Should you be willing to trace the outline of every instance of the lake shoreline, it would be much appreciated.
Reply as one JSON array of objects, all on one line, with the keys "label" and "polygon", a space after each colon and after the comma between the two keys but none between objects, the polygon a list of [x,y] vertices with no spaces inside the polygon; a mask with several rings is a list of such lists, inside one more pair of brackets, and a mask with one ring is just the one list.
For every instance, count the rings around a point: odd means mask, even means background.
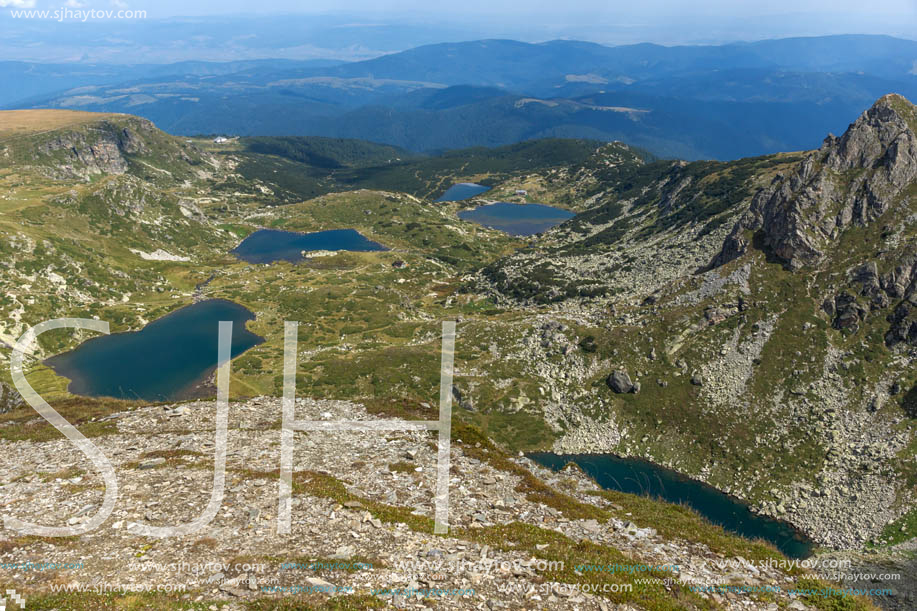
[{"label": "lake shoreline", "polygon": [[270,264],[280,260],[296,264],[308,259],[305,253],[322,251],[341,252],[387,252],[389,248],[364,236],[356,230],[351,228],[325,230],[312,232],[302,232],[276,229],[262,228],[246,236],[230,253],[242,261],[253,264]]},{"label": "lake shoreline", "polygon": [[[215,394],[215,386],[209,382],[217,366],[216,362],[189,379],[180,384],[177,389],[159,397],[142,396],[136,392],[128,394],[123,391],[119,394],[104,392],[92,392],[92,386],[97,382],[88,372],[81,369],[77,360],[79,351],[84,354],[102,349],[102,345],[127,341],[130,336],[138,338],[141,333],[154,333],[161,327],[174,321],[176,316],[182,315],[187,316],[191,308],[211,308],[223,306],[235,311],[239,320],[234,320],[233,346],[238,339],[246,340],[245,348],[232,355],[233,359],[254,347],[265,342],[264,338],[248,330],[247,323],[256,319],[255,314],[245,307],[230,300],[221,298],[213,298],[182,306],[150,322],[141,329],[133,331],[124,331],[93,337],[84,341],[74,348],[48,357],[41,362],[56,374],[68,380],[67,392],[73,395],[94,398],[105,397],[146,401],[179,401],[203,398]],[[238,322],[242,328],[241,334],[236,327]],[[216,328],[212,336],[216,339]]]},{"label": "lake shoreline", "polygon": [[459,219],[473,223],[519,237],[531,237],[545,232],[575,217],[575,213],[553,206],[531,202],[521,203],[498,201],[493,203],[479,205],[473,208],[460,210],[457,214]]},{"label": "lake shoreline", "polygon": [[[568,464],[573,463],[604,489],[615,490],[628,493],[661,498],[670,503],[685,503],[708,521],[721,526],[728,531],[746,538],[753,538],[713,519],[702,509],[697,507],[694,503],[666,498],[665,494],[648,494],[652,489],[652,480],[647,481],[647,490],[638,492],[623,486],[609,486],[604,483],[590,471],[590,462],[595,461],[607,460],[642,468],[665,475],[686,485],[695,487],[700,491],[719,496],[735,505],[747,511],[750,517],[763,527],[776,528],[785,528],[793,533],[792,541],[798,541],[799,545],[792,546],[791,553],[781,549],[782,553],[792,558],[807,558],[812,556],[818,543],[798,525],[790,521],[762,513],[745,500],[697,478],[641,457],[621,456],[611,453],[588,453],[560,454],[552,452],[527,452],[526,457],[544,467],[556,471],[562,469]],[[770,537],[757,535],[780,549],[781,546]],[[804,549],[804,553],[799,553],[799,549]],[[580,461],[585,461],[587,465],[583,465]]]}]

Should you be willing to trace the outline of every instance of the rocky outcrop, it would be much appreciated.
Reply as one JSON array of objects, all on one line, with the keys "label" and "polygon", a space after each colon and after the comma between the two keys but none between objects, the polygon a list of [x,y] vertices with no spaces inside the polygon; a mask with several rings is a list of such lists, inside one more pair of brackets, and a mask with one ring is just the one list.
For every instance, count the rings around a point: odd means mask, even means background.
[{"label": "rocky outcrop", "polygon": [[917,292],[917,252],[913,252],[901,258],[896,267],[880,278],[880,286],[891,298],[896,299],[904,298]]},{"label": "rocky outcrop", "polygon": [[823,258],[826,250],[845,228],[856,225],[865,226],[882,214],[902,196],[905,189],[917,179],[917,110],[901,96],[890,94],[880,99],[848,128],[841,138],[827,137],[821,148],[809,154],[787,175],[777,174],[770,185],[755,195],[749,210],[734,227],[712,264],[718,266],[745,254],[750,244],[751,236],[759,234],[763,245],[792,269],[815,264]]},{"label": "rocky outcrop", "polygon": [[885,336],[885,343],[890,349],[900,344],[917,346],[917,254],[910,253],[903,256],[894,267],[884,275],[880,275],[876,261],[869,261],[855,268],[849,273],[848,282],[849,289],[842,291],[832,298],[826,299],[822,307],[831,319],[834,329],[856,332],[872,311],[891,310],[885,317],[890,326]]},{"label": "rocky outcrop", "polygon": [[856,297],[847,292],[842,292],[833,299],[825,302],[824,309],[832,318],[832,327],[838,330],[848,330],[854,332],[859,328],[860,324],[866,317],[868,310],[857,301]]},{"label": "rocky outcrop", "polygon": [[[831,259],[831,251],[842,232],[852,227],[867,227],[895,206],[896,215],[882,229],[882,239],[888,240],[914,224],[910,189],[917,180],[917,109],[902,96],[888,95],[879,100],[847,129],[842,137],[829,136],[819,150],[811,152],[787,175],[778,174],[770,185],[755,196],[748,211],[736,224],[711,265],[718,266],[744,255],[753,239],[793,270],[817,266]],[[886,346],[917,345],[917,253],[906,243],[892,249],[877,244],[875,259],[864,261],[848,271],[847,286],[828,296],[822,306],[835,329],[856,334],[871,312],[886,310],[880,314],[890,325],[885,336]]]},{"label": "rocky outcrop", "polygon": [[56,163],[46,168],[51,177],[60,179],[71,178],[85,179],[92,175],[107,174],[117,175],[126,173],[129,167],[127,156],[148,153],[148,147],[143,138],[156,130],[151,122],[141,119],[132,119],[129,126],[121,126],[109,121],[101,121],[88,130],[76,130],[58,133],[52,138],[40,144],[37,148],[37,159],[52,158]]},{"label": "rocky outcrop", "polygon": [[891,326],[885,337],[885,342],[888,347],[894,347],[899,344],[905,343],[913,346],[917,346],[917,294],[913,294],[910,299],[899,304],[892,314],[886,317]]},{"label": "rocky outcrop", "polygon": [[470,411],[475,411],[473,402],[468,393],[464,391],[457,385],[453,385],[452,394],[456,404],[463,409]]},{"label": "rocky outcrop", "polygon": [[21,395],[12,387],[0,381],[0,414],[7,413],[26,404]]},{"label": "rocky outcrop", "polygon": [[14,167],[31,170],[44,179],[89,181],[94,176],[106,175],[115,176],[129,174],[161,186],[167,186],[182,180],[191,180],[210,177],[209,170],[219,167],[219,161],[197,148],[194,144],[160,131],[149,120],[126,115],[99,114],[97,119],[84,120],[59,129],[29,133],[8,142],[0,153],[0,167]]},{"label": "rocky outcrop", "polygon": [[917,253],[912,252],[901,259],[893,269],[880,278],[879,289],[874,291],[878,297],[893,300],[901,300],[894,309],[887,317],[890,327],[885,336],[885,342],[888,347],[894,347],[900,344],[907,344],[911,346],[917,346]]}]

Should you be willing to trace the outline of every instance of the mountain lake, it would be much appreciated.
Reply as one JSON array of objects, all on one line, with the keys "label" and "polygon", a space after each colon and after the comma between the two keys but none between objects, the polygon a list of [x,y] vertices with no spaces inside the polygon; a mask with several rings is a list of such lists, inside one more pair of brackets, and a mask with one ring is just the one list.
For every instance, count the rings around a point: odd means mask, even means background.
[{"label": "mountain lake", "polygon": [[448,202],[465,200],[490,190],[490,187],[485,186],[473,183],[459,183],[452,186],[441,196],[434,202]]},{"label": "mountain lake", "polygon": [[196,303],[179,309],[148,324],[142,330],[95,337],[84,342],[71,351],[54,356],[45,361],[56,373],[71,380],[68,390],[73,394],[153,401],[169,401],[215,394],[205,383],[217,366],[218,321],[233,321],[231,354],[233,358],[264,340],[246,329],[246,323],[255,318],[254,314],[243,306],[219,298]]},{"label": "mountain lake", "polygon": [[320,250],[333,251],[382,251],[387,250],[384,246],[368,239],[354,229],[342,229],[305,233],[268,229],[263,229],[254,232],[244,239],[231,253],[248,263],[269,263],[280,260],[296,262],[304,259],[303,252]]},{"label": "mountain lake", "polygon": [[545,231],[573,217],[574,213],[561,209],[541,204],[521,204],[501,202],[483,205],[471,210],[463,210],[458,213],[459,218],[470,221],[517,236],[531,236]]},{"label": "mountain lake", "polygon": [[571,462],[577,465],[601,486],[606,489],[658,498],[671,503],[687,505],[711,522],[721,526],[726,530],[750,539],[763,539],[771,543],[790,558],[806,558],[812,554],[814,543],[788,523],[765,516],[753,513],[747,505],[707,484],[687,477],[677,472],[643,460],[617,457],[610,455],[559,455],[551,453],[538,452],[527,454],[531,459],[543,466],[558,471]]}]

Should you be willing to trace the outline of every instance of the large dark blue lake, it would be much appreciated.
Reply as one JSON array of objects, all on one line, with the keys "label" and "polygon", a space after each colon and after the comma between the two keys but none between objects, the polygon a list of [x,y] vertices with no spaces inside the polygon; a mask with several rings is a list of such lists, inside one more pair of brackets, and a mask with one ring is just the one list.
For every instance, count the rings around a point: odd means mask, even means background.
[{"label": "large dark blue lake", "polygon": [[601,486],[608,489],[660,498],[668,502],[688,505],[712,523],[720,525],[726,530],[751,539],[759,538],[771,542],[789,558],[805,558],[811,555],[815,544],[787,523],[753,513],[744,503],[704,483],[686,477],[679,473],[642,460],[620,458],[608,455],[559,455],[551,453],[533,453],[528,456],[539,464],[557,471],[570,462],[577,464]]},{"label": "large dark blue lake", "polygon": [[242,260],[252,263],[269,263],[280,260],[295,262],[303,260],[303,251],[323,250],[334,251],[344,250],[349,251],[380,251],[387,250],[384,246],[368,239],[354,229],[329,230],[311,233],[302,233],[278,230],[263,229],[253,233],[244,239],[232,252]]},{"label": "large dark blue lake", "polygon": [[478,207],[472,210],[465,210],[458,213],[459,218],[503,231],[512,235],[523,236],[528,236],[543,232],[573,217],[574,213],[550,206],[539,204],[520,204],[499,202]]},{"label": "large dark blue lake", "polygon": [[218,321],[233,321],[231,352],[233,358],[264,340],[245,328],[246,322],[255,318],[247,308],[229,301],[216,299],[201,302],[182,308],[152,322],[139,331],[101,336],[87,340],[72,351],[55,356],[45,361],[55,372],[71,380],[68,390],[75,395],[100,396],[154,401],[183,399],[203,394],[213,394],[201,385],[217,367]]},{"label": "large dark blue lake", "polygon": [[476,196],[491,189],[485,186],[473,183],[459,183],[451,186],[441,197],[434,201],[439,202],[461,201]]}]

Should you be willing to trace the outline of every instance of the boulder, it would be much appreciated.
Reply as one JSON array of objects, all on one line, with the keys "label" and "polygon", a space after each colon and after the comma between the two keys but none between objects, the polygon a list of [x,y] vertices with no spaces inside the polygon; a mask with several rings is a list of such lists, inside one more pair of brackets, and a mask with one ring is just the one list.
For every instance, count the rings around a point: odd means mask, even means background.
[{"label": "boulder", "polygon": [[616,371],[607,377],[606,381],[609,387],[616,393],[620,394],[629,393],[634,390],[634,386],[628,374],[624,371]]}]

